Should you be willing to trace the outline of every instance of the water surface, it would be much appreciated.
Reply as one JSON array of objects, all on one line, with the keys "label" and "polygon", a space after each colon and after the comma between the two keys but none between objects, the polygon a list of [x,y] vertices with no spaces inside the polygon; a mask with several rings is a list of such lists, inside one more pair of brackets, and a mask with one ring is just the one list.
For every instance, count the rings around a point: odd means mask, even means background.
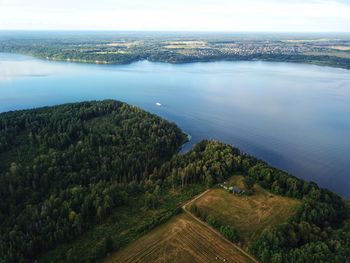
[{"label": "water surface", "polygon": [[[299,64],[266,62],[218,62],[175,65],[149,62],[145,61],[126,65],[92,65],[44,61],[24,56],[11,54],[0,54],[0,112],[95,99],[115,99],[136,105],[177,123],[186,132],[193,137],[187,148],[204,138],[217,139],[236,146],[247,152],[263,159],[272,165],[292,173],[298,177],[317,182],[321,186],[327,187],[344,196],[350,197],[350,71],[333,68]],[[162,103],[160,107],[155,104]]]}]

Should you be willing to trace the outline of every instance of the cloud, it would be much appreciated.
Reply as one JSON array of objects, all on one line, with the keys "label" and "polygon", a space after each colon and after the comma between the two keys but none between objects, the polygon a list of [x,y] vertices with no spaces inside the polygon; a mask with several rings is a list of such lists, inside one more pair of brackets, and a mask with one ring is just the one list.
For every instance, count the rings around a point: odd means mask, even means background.
[{"label": "cloud", "polygon": [[253,0],[177,0],[171,1],[151,0],[147,1],[135,0],[124,1],[116,0],[101,0],[97,1],[87,0],[62,0],[58,1],[54,0],[0,0],[0,28],[5,29],[60,29],[147,30],[231,31],[291,31],[296,32],[315,31],[350,32],[350,1],[340,0],[267,0],[263,1]]}]

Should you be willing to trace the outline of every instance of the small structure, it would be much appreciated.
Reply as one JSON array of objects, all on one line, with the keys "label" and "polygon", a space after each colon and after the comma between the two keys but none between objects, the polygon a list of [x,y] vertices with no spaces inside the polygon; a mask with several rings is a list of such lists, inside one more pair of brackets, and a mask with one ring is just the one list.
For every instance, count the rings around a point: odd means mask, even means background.
[{"label": "small structure", "polygon": [[245,192],[244,190],[236,186],[228,186],[225,181],[223,184],[219,184],[219,186],[230,193],[232,193],[238,195],[244,194]]},{"label": "small structure", "polygon": [[232,187],[232,193],[238,195],[243,194],[246,192],[244,190],[236,186]]}]

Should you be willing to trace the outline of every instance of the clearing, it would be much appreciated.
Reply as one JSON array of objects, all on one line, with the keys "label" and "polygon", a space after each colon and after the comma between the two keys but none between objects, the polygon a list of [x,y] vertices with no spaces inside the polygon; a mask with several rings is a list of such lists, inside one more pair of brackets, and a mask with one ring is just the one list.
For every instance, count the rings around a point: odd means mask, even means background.
[{"label": "clearing", "polygon": [[[254,187],[254,192],[252,196],[236,195],[230,193],[221,188],[214,188],[195,200],[193,204],[206,214],[213,216],[223,224],[232,226],[236,228],[245,248],[259,237],[263,230],[268,227],[274,225],[284,222],[293,215],[300,203],[300,201],[295,199],[274,195],[255,184]],[[233,176],[227,182],[227,184],[244,188],[242,176]]]},{"label": "clearing", "polygon": [[253,262],[238,250],[226,239],[212,231],[207,227],[197,221],[186,213],[182,213],[174,217],[166,223],[156,228],[144,236],[134,242],[125,248],[117,252],[105,260],[106,263],[119,262],[140,262],[147,263],[174,262],[178,263],[195,262],[201,263],[222,262]]}]

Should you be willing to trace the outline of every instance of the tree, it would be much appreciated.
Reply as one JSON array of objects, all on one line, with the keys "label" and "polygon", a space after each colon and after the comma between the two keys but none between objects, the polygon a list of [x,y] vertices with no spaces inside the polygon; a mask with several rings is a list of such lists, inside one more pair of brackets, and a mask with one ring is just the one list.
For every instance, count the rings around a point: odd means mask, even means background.
[{"label": "tree", "polygon": [[225,225],[220,227],[220,231],[226,238],[232,242],[236,242],[235,243],[239,241],[239,237],[237,231],[231,226]]},{"label": "tree", "polygon": [[246,176],[243,181],[245,186],[247,190],[251,190],[253,187],[255,182],[253,178],[248,176]]}]

